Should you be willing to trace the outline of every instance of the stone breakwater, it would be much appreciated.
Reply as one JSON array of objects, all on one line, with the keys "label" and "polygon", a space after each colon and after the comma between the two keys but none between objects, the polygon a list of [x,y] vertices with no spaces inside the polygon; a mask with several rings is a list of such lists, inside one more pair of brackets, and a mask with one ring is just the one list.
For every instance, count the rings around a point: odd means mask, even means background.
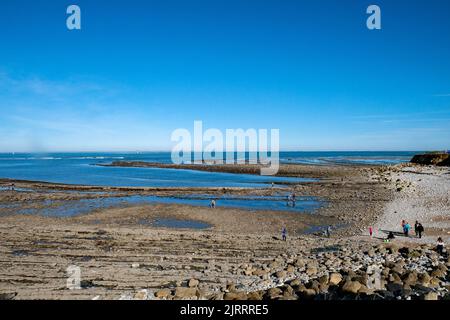
[{"label": "stone breakwater", "polygon": [[231,283],[211,291],[204,290],[201,279],[191,279],[157,290],[142,290],[134,295],[130,293],[122,295],[120,299],[138,299],[145,294],[145,299],[160,299],[169,300],[173,299],[256,300],[403,300],[429,300],[450,299],[450,271],[450,258],[439,255],[431,245],[412,246],[403,246],[392,243],[381,244],[362,247],[342,246],[338,244],[331,244],[325,247],[312,249],[309,254],[294,255],[282,254],[268,263],[244,264],[237,266],[234,270],[236,276],[250,281]]}]

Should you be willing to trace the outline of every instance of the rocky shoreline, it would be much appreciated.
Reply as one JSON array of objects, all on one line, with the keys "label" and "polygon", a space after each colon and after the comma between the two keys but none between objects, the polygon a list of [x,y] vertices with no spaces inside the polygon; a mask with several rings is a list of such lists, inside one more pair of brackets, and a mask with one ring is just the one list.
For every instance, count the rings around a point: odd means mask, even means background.
[{"label": "rocky shoreline", "polygon": [[153,297],[149,294],[148,298],[165,299],[213,299],[236,300],[396,300],[427,300],[450,299],[450,275],[448,271],[450,264],[450,258],[438,255],[430,245],[425,245],[413,247],[407,246],[399,246],[393,243],[387,244],[359,246],[356,251],[354,246],[344,246],[334,243],[327,247],[317,248],[308,254],[294,255],[281,255],[268,264],[245,264],[240,266],[236,273],[248,276],[255,276],[261,279],[260,283],[246,288],[241,285],[229,284],[225,287],[220,288],[217,293],[207,293],[198,288],[199,281],[195,279],[187,280],[184,287],[165,288],[155,291]]}]

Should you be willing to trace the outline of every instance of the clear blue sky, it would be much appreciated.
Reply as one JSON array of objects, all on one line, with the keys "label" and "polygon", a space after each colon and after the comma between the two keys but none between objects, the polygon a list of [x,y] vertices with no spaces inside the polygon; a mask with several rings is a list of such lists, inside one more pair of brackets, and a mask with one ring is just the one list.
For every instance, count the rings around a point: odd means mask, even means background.
[{"label": "clear blue sky", "polygon": [[[42,1],[1,0],[0,8],[0,151],[171,150],[170,133],[177,128],[192,128],[194,120],[202,120],[206,128],[280,128],[282,150],[425,150],[450,148],[450,0],[383,1],[348,0],[322,1],[195,0],[121,1],[102,0]],[[82,9],[82,31],[69,31],[66,27],[66,7],[77,3]],[[371,31],[366,28],[366,7],[371,4],[380,5],[382,12],[382,31]]]}]

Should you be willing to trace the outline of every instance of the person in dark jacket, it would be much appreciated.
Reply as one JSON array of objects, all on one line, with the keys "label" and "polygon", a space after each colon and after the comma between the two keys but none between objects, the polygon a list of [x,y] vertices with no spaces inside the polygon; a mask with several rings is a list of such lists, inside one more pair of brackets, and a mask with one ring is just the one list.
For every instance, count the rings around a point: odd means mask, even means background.
[{"label": "person in dark jacket", "polygon": [[287,231],[286,227],[283,227],[282,230],[282,240],[285,241],[287,240]]},{"label": "person in dark jacket", "polygon": [[439,237],[437,241],[436,250],[438,253],[442,255],[444,252],[445,245],[441,237]]},{"label": "person in dark jacket", "polygon": [[422,236],[423,231],[424,233],[424,228],[422,224],[417,221],[416,220],[415,227],[415,233],[418,238],[421,238]]}]

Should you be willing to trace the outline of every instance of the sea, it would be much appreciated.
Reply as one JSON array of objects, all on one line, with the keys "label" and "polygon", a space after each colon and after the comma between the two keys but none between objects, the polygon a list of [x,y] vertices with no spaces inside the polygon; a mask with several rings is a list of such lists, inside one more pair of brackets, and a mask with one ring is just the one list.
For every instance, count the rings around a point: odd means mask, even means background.
[{"label": "sea", "polygon": [[[70,184],[98,186],[166,187],[224,187],[263,188],[274,184],[282,188],[270,196],[239,196],[223,195],[215,196],[217,206],[250,210],[267,210],[314,214],[318,208],[327,204],[325,200],[305,195],[297,197],[298,201],[294,207],[286,201],[290,191],[286,183],[307,182],[315,181],[315,179],[284,177],[261,176],[255,175],[212,172],[178,169],[156,168],[135,168],[102,166],[98,164],[108,164],[114,161],[144,161],[158,163],[172,163],[170,152],[132,152],[124,153],[112,152],[92,153],[0,153],[0,178]],[[135,195],[123,197],[111,197],[66,201],[62,204],[43,200],[41,208],[23,209],[19,203],[0,203],[0,209],[17,214],[34,214],[58,217],[86,214],[95,209],[107,208],[125,205],[140,205],[158,203],[183,204],[197,206],[209,206],[211,195],[196,194],[185,195],[181,194],[177,196],[166,197],[147,195]],[[395,164],[409,161],[416,152],[280,152],[280,163],[291,163],[325,165],[330,164],[369,164],[374,165]],[[211,227],[200,221],[181,220],[150,222],[158,227],[201,229]],[[34,190],[16,188],[16,192],[29,192]],[[9,189],[9,183],[0,187],[0,191]],[[236,159],[241,155],[233,154]],[[148,222],[142,222],[143,226]]]},{"label": "sea", "polygon": [[[159,163],[171,163],[171,152],[111,152],[107,153],[103,152],[82,153],[0,153],[0,178],[72,184],[99,186],[165,187],[247,187],[252,188],[265,187],[278,182],[292,182],[311,181],[310,179],[264,176],[242,174],[222,173],[161,168],[135,168],[98,166],[98,164],[106,164],[116,161],[145,161]],[[280,162],[283,163],[324,165],[329,164],[366,164],[377,165],[396,164],[409,161],[413,155],[421,151],[395,152],[323,152],[280,152]]]}]

